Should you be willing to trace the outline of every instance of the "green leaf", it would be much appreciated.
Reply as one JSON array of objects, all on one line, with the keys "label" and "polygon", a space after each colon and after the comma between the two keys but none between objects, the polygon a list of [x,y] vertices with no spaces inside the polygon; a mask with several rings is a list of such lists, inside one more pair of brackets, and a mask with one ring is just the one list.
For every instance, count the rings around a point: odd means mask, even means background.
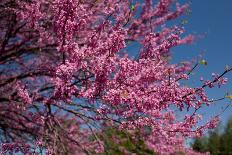
[{"label": "green leaf", "polygon": [[227,98],[231,100],[232,100],[232,95],[226,95],[225,98]]},{"label": "green leaf", "polygon": [[201,59],[199,63],[203,65],[207,65],[208,63],[206,60],[202,59],[202,61]]},{"label": "green leaf", "polygon": [[135,5],[131,5],[131,10],[134,11],[135,7]]},{"label": "green leaf", "polygon": [[187,24],[188,22],[188,20],[184,20],[180,23],[183,25]]}]

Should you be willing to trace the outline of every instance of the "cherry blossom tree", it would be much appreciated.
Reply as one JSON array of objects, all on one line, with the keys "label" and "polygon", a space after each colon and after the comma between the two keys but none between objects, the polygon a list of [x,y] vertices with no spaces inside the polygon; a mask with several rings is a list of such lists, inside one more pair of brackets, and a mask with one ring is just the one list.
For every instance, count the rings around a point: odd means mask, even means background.
[{"label": "cherry blossom tree", "polygon": [[[180,24],[165,27],[166,22],[175,19],[187,11],[188,4],[181,5],[173,0],[160,0],[155,3],[151,0],[141,2],[129,0],[2,0],[0,4],[0,131],[0,139],[2,143],[2,153],[9,151],[20,151],[26,154],[41,153],[45,151],[49,154],[96,154],[104,151],[104,143],[98,136],[106,123],[112,127],[131,132],[138,131],[146,146],[159,154],[168,154],[182,152],[189,154],[197,154],[185,146],[185,139],[202,135],[205,130],[214,128],[219,120],[219,114],[199,127],[198,123],[204,118],[197,112],[205,105],[209,106],[216,100],[211,100],[205,93],[205,88],[212,88],[216,85],[222,86],[227,81],[223,76],[232,70],[228,68],[221,74],[214,74],[211,80],[202,80],[202,86],[191,87],[184,85],[181,81],[188,81],[191,74],[203,61],[189,62],[173,64],[167,58],[171,56],[170,51],[173,47],[194,42],[194,36],[190,35],[184,36],[184,27]],[[131,43],[139,44],[141,48],[136,50],[137,56],[132,58],[128,54],[128,48]],[[177,113],[183,113],[182,117],[177,117]]]}]

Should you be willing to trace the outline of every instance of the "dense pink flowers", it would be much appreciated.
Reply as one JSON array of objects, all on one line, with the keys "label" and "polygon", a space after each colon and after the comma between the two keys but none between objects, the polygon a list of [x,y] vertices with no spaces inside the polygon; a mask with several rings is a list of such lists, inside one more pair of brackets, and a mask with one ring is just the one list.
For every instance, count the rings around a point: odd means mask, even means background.
[{"label": "dense pink flowers", "polygon": [[[65,147],[71,148],[72,154],[87,154],[92,151],[98,153],[104,151],[104,144],[96,135],[104,126],[104,122],[111,120],[112,124],[126,130],[140,129],[142,131],[148,126],[151,132],[141,135],[147,146],[160,154],[167,154],[181,152],[188,154],[197,154],[185,146],[185,139],[200,136],[205,130],[214,128],[218,122],[218,116],[199,127],[199,123],[203,118],[198,114],[198,110],[204,105],[210,105],[211,101],[205,92],[205,88],[211,88],[217,83],[219,87],[228,81],[220,75],[213,74],[213,79],[205,81],[201,79],[203,85],[196,88],[181,84],[181,81],[189,80],[192,69],[192,63],[186,62],[179,64],[171,64],[169,60],[171,48],[182,44],[191,43],[195,38],[191,35],[183,37],[184,28],[176,25],[169,27],[162,25],[167,21],[177,18],[186,11],[188,5],[181,5],[170,0],[160,0],[157,4],[153,4],[152,0],[146,0],[144,4],[134,3],[130,1],[98,0],[53,0],[32,0],[28,2],[19,0],[18,7],[15,12],[19,21],[24,24],[23,30],[31,30],[36,39],[27,43],[28,46],[47,52],[52,52],[52,56],[31,57],[20,60],[18,71],[29,73],[22,76],[16,76],[14,80],[7,80],[8,74],[4,75],[0,74],[0,93],[7,90],[6,88],[16,84],[15,90],[18,97],[22,107],[18,113],[12,109],[17,105],[13,98],[9,98],[8,104],[0,105],[0,115],[6,117],[4,110],[9,111],[12,116],[16,130],[22,131],[32,135],[46,148],[51,152],[59,152],[61,147],[65,152]],[[130,42],[134,42],[140,45],[140,49],[133,49],[139,56],[133,59],[126,54]],[[29,65],[28,59],[34,60],[34,68]],[[20,40],[29,37],[22,33]],[[12,132],[12,137],[17,137],[16,132]],[[95,137],[91,141],[89,137]]]}]

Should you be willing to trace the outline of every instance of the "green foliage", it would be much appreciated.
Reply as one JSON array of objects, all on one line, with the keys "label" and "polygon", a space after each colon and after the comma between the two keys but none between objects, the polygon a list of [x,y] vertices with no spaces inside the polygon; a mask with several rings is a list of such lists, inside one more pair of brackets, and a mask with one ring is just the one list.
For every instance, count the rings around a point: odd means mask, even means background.
[{"label": "green foliage", "polygon": [[220,150],[220,136],[217,130],[215,130],[209,133],[208,142],[208,148],[209,152],[213,155],[215,155],[219,154]]},{"label": "green foliage", "polygon": [[207,150],[207,145],[206,138],[197,138],[194,142],[192,146],[193,150],[197,151],[198,152],[206,152]]},{"label": "green foliage", "polygon": [[227,123],[221,133],[219,132],[219,128],[217,128],[214,130],[209,132],[208,136],[201,138],[199,138],[195,139],[193,144],[192,145],[193,150],[200,152],[210,152],[211,155],[227,155],[232,154],[232,117]]},{"label": "green foliage", "polygon": [[121,131],[118,129],[110,128],[106,128],[102,133],[98,135],[99,138],[104,141],[105,152],[97,155],[121,155],[134,153],[138,155],[156,155],[153,151],[148,149],[145,144],[143,140],[141,138],[139,132],[138,133],[136,132],[130,133],[129,131],[127,132]]},{"label": "green foliage", "polygon": [[230,119],[225,128],[224,132],[221,137],[221,145],[222,143],[221,148],[221,149],[223,152],[227,152],[231,154],[232,154],[232,119]]}]

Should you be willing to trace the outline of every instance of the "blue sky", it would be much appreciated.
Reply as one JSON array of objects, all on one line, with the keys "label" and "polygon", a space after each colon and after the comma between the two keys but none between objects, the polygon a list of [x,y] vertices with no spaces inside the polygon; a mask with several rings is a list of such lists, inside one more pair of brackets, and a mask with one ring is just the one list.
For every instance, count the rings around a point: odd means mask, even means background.
[{"label": "blue sky", "polygon": [[[207,60],[208,64],[207,66],[201,66],[195,73],[192,77],[192,79],[198,80],[200,76],[210,78],[212,72],[219,73],[223,72],[226,65],[232,66],[232,0],[192,0],[190,6],[191,14],[181,18],[187,19],[188,23],[185,25],[186,33],[205,36],[203,38],[199,39],[191,45],[187,45],[173,49],[173,62],[177,62],[188,59],[190,60],[202,53],[204,57]],[[215,98],[222,97],[226,92],[230,92],[232,95],[232,72],[226,75],[229,80],[228,84],[220,89],[210,90],[206,90],[210,97]],[[206,108],[202,109],[202,112],[206,118],[216,114],[220,112],[221,108],[226,106],[226,105],[230,104],[229,100],[224,100],[214,105],[210,108]],[[221,116],[223,124],[231,116],[232,118],[232,106],[224,112]],[[192,85],[196,86],[200,83],[193,81]],[[179,0],[180,3],[189,2],[186,0]]]}]

